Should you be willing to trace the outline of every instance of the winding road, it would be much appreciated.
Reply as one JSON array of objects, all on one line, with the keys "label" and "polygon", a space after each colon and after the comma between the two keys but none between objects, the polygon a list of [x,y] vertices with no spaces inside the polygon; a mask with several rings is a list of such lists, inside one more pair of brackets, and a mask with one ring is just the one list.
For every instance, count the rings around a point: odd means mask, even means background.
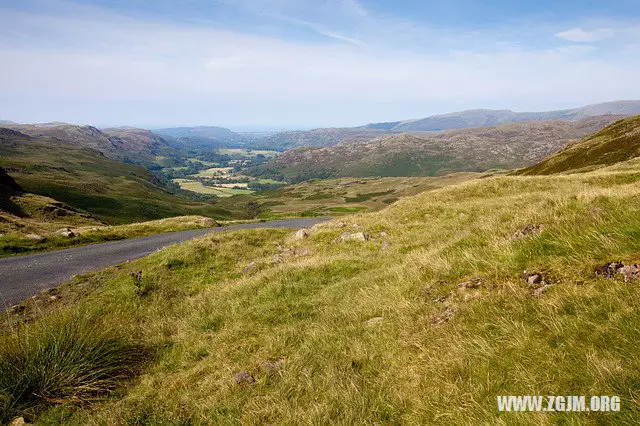
[{"label": "winding road", "polygon": [[73,275],[99,270],[106,267],[145,256],[161,248],[196,238],[211,233],[260,228],[281,228],[298,229],[307,228],[327,220],[326,218],[304,218],[273,221],[175,232],[72,248],[37,254],[0,259],[0,312],[9,307],[39,293],[42,290],[54,287],[69,281]]}]

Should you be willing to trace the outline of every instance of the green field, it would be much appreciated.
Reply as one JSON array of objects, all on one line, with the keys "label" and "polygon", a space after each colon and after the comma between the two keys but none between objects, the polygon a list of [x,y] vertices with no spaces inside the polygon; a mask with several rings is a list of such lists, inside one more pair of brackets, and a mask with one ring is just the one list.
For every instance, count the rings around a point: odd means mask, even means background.
[{"label": "green field", "polygon": [[[185,190],[203,194],[217,195],[219,197],[230,197],[236,195],[248,195],[253,193],[254,191],[247,189],[238,189],[230,187],[218,186],[204,186],[201,182],[188,179],[173,179],[175,183],[179,184],[181,188]],[[243,186],[243,184],[225,184],[228,185],[232,185]]]},{"label": "green field", "polygon": [[224,149],[225,148],[217,150],[219,154],[234,156],[250,157],[254,157],[258,155],[262,155],[266,157],[276,157],[281,153],[277,151],[263,150],[252,150],[232,148]]},{"label": "green field", "polygon": [[213,178],[216,177],[230,177],[233,170],[234,169],[230,167],[224,168],[217,167],[213,167],[206,170],[201,171],[194,176],[201,177]]}]

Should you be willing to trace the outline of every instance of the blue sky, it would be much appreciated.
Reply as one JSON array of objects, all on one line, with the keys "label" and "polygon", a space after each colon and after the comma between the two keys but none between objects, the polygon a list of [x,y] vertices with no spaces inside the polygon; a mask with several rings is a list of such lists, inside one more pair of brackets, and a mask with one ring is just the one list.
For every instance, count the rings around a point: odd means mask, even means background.
[{"label": "blue sky", "polygon": [[471,108],[507,108],[522,111],[559,109],[618,99],[640,99],[640,85],[636,76],[640,65],[640,13],[639,0],[583,1],[359,0],[155,0],[0,0],[0,118],[22,122],[64,121],[85,124],[153,127],[183,125],[221,125],[236,129],[270,129],[357,125],[369,122],[407,119]]}]

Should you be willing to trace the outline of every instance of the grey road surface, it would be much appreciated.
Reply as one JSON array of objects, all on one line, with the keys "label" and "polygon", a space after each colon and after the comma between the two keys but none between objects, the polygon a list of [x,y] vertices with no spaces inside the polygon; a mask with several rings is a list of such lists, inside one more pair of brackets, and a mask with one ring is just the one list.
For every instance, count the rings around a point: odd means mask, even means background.
[{"label": "grey road surface", "polygon": [[106,267],[145,256],[163,247],[185,241],[211,233],[256,228],[279,228],[302,229],[327,220],[323,218],[305,218],[284,220],[175,232],[85,246],[37,254],[0,259],[0,313],[10,306],[37,294],[43,290],[57,286],[70,280],[73,275],[99,270]]}]

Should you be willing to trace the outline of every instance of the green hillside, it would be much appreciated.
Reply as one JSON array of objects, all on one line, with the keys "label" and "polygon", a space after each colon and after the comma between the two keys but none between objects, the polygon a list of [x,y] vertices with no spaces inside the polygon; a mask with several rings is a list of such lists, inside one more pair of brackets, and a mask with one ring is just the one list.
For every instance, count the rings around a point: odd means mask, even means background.
[{"label": "green hillside", "polygon": [[593,135],[567,147],[556,154],[535,165],[516,172],[516,174],[527,175],[544,175],[558,173],[584,171],[592,170],[596,168],[610,165],[640,156],[640,116],[635,116],[617,122]]},{"label": "green hillside", "polygon": [[0,129],[0,164],[25,192],[46,196],[90,213],[107,223],[126,223],[156,219],[172,216],[196,214],[226,218],[232,217],[233,213],[209,203],[198,203],[168,193],[152,174],[142,167],[122,163],[112,160],[92,149],[64,142],[54,138],[44,137],[35,138],[7,129]]},{"label": "green hillside", "polygon": [[[631,265],[623,275],[616,262],[632,265],[640,260],[640,166],[634,162],[608,169],[572,175],[492,177],[471,181],[400,200],[383,211],[346,217],[319,226],[296,239],[287,230],[258,230],[210,235],[98,273],[85,275],[54,293],[62,302],[89,293],[71,304],[51,302],[48,294],[27,303],[24,314],[41,318],[12,332],[21,316],[6,316],[7,331],[0,342],[0,401],[4,400],[3,420],[19,415],[48,424],[300,424],[618,424],[633,424],[640,414],[637,392],[640,381],[640,285]],[[496,395],[615,395],[621,398],[621,412],[499,413],[496,404]]]},{"label": "green hillside", "polygon": [[447,131],[439,135],[423,136],[405,133],[399,135],[383,136],[368,140],[354,140],[327,147],[308,147],[292,149],[263,165],[256,167],[247,173],[257,176],[283,179],[290,183],[316,178],[386,176],[434,176],[457,172],[481,172],[493,169],[514,169],[534,164],[570,143],[595,132],[617,120],[618,116],[598,116],[576,121],[545,121],[503,124],[499,126]]}]

